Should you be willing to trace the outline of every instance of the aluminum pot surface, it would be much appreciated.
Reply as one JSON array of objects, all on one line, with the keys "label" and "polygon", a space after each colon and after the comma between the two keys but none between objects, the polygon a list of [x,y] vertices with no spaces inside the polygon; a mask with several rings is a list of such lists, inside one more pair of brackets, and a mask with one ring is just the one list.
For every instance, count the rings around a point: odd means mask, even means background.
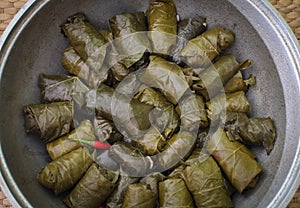
[{"label": "aluminum pot surface", "polygon": [[[62,197],[57,197],[37,183],[36,174],[49,161],[44,145],[37,136],[25,134],[22,107],[27,104],[40,102],[40,91],[37,85],[38,75],[42,73],[51,74],[61,74],[65,72],[61,64],[61,57],[64,50],[68,45],[68,40],[61,34],[60,25],[71,15],[78,12],[85,12],[95,27],[105,29],[107,26],[107,20],[116,14],[126,12],[145,11],[149,1],[139,0],[41,0],[37,1],[29,0],[25,6],[17,15],[1,38],[0,43],[0,70],[1,74],[0,91],[0,137],[1,141],[0,154],[1,185],[14,207],[65,207],[62,201]],[[237,194],[233,196],[234,205],[238,208],[258,207],[263,208],[286,207],[299,185],[300,155],[299,137],[300,133],[299,123],[300,119],[300,86],[299,82],[300,66],[300,61],[299,47],[296,39],[284,21],[266,0],[175,0],[178,12],[181,18],[192,17],[196,15],[206,16],[210,27],[220,25],[232,30],[236,33],[236,41],[228,52],[234,52],[240,60],[251,59],[253,63],[252,68],[245,73],[254,74],[257,78],[257,84],[250,89],[248,93],[252,106],[252,116],[270,117],[274,120],[278,132],[276,146],[268,157],[262,148],[252,148],[258,157],[258,161],[264,168],[261,180],[256,188],[247,192],[241,196]]]}]

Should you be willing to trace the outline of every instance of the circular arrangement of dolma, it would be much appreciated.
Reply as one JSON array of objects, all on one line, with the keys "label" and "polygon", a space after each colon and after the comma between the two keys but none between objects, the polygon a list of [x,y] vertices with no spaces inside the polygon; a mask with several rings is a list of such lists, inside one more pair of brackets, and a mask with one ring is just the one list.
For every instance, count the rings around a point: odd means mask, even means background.
[{"label": "circular arrangement of dolma", "polygon": [[66,74],[56,75],[40,74],[38,85],[41,91],[41,104],[28,104],[24,108],[26,133],[36,132],[45,144],[50,162],[37,173],[38,182],[46,188],[51,189],[55,195],[65,194],[64,202],[68,207],[93,208],[101,207],[118,208],[194,207],[234,207],[230,197],[236,191],[242,194],[256,185],[263,169],[257,161],[256,155],[250,151],[249,146],[262,146],[269,155],[274,147],[277,132],[271,118],[250,117],[251,107],[246,92],[251,85],[255,85],[255,75],[246,78],[243,71],[251,67],[251,60],[239,61],[235,54],[226,54],[226,49],[234,44],[235,36],[234,31],[221,27],[210,27],[205,17],[198,16],[180,20],[173,0],[152,0],[146,12],[119,13],[108,20],[108,30],[98,30],[89,21],[88,17],[82,13],[75,14],[67,19],[61,26],[61,30],[70,44],[62,55],[62,65],[66,70]]}]

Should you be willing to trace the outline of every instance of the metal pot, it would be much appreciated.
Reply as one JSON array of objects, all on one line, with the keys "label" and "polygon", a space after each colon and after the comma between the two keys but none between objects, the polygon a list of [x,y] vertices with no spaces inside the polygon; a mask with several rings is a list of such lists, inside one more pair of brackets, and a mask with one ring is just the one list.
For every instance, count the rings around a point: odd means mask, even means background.
[{"label": "metal pot", "polygon": [[[20,11],[5,32],[0,40],[0,70],[1,74],[0,91],[0,134],[1,144],[0,152],[1,186],[11,202],[16,207],[64,207],[61,197],[57,197],[37,183],[36,174],[49,160],[44,146],[37,136],[25,134],[22,107],[27,104],[40,102],[37,80],[40,73],[55,74],[65,73],[61,63],[62,52],[68,45],[66,38],[61,34],[59,26],[65,21],[68,16],[80,11],[86,13],[94,25],[99,28],[105,28],[108,19],[118,13],[140,11],[145,11],[149,3],[143,0],[50,0],[29,0],[25,7]],[[236,33],[236,41],[230,51],[235,53],[240,60],[251,59],[253,63],[252,69],[247,72],[257,76],[257,85],[251,88],[248,93],[252,106],[251,112],[253,116],[269,116],[274,119],[278,133],[275,148],[268,157],[262,148],[253,148],[264,171],[257,187],[243,195],[233,195],[234,207],[285,207],[293,196],[300,181],[300,147],[299,140],[300,130],[299,126],[300,116],[300,85],[299,81],[300,65],[299,47],[294,36],[283,20],[267,1],[249,0],[175,0],[181,18],[199,15],[206,16],[210,26],[221,25],[232,30]]]}]

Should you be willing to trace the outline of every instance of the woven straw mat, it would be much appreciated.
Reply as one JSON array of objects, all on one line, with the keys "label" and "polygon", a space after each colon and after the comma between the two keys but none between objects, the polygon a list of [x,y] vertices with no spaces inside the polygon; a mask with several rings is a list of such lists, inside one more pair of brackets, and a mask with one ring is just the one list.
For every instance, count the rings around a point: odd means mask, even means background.
[{"label": "woven straw mat", "polygon": [[[270,0],[270,1],[288,23],[290,27],[291,27],[297,38],[300,42],[300,0]],[[0,37],[11,20],[21,7],[25,4],[27,0],[0,0]],[[287,208],[300,208],[300,187],[297,192],[293,198]],[[0,188],[0,208],[12,207]]]}]

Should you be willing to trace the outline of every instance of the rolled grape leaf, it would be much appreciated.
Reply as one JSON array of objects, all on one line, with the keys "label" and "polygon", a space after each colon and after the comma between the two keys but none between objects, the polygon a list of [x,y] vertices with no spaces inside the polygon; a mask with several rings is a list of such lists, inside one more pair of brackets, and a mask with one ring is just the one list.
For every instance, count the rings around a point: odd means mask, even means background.
[{"label": "rolled grape leaf", "polygon": [[83,80],[85,84],[92,88],[96,88],[103,82],[107,80],[108,76],[108,70],[101,70],[97,71],[88,66],[85,62],[74,49],[73,47],[69,47],[63,52],[62,63],[63,67],[71,74],[78,76],[79,78]]},{"label": "rolled grape leaf", "polygon": [[110,120],[112,120],[111,103],[112,98],[114,91],[114,89],[104,84],[102,84],[98,86],[97,90],[92,90],[86,94],[86,106],[91,109],[96,111],[96,114]]},{"label": "rolled grape leaf", "polygon": [[50,142],[63,135],[70,131],[73,120],[73,106],[72,102],[54,102],[56,103],[44,104],[34,104],[28,105],[24,107],[25,119],[25,127],[27,133],[31,132],[35,132],[39,133],[42,140],[46,143]]},{"label": "rolled grape leaf", "polygon": [[241,193],[251,185],[253,188],[253,182],[256,183],[259,175],[262,171],[262,167],[255,161],[256,156],[242,144],[236,141],[230,141],[225,132],[222,128],[219,128],[210,138],[207,143],[207,150],[211,153],[233,186]]},{"label": "rolled grape leaf", "polygon": [[92,158],[87,151],[83,148],[79,148],[51,162],[46,166],[40,170],[37,176],[38,182],[42,185],[49,189],[53,190],[55,194],[61,193],[73,187],[79,180],[84,174],[89,167],[93,162]]},{"label": "rolled grape leaf", "polygon": [[50,156],[52,160],[54,160],[82,146],[82,144],[71,140],[73,139],[80,138],[80,139],[92,141],[96,140],[96,138],[94,134],[94,129],[92,123],[88,120],[83,120],[78,127],[69,133],[51,142],[46,144],[47,151]]},{"label": "rolled grape leaf", "polygon": [[137,183],[135,184],[130,184],[127,188],[125,195],[124,200],[122,207],[123,208],[155,208],[156,206],[157,195],[153,192],[147,184],[143,183]]},{"label": "rolled grape leaf", "polygon": [[180,115],[181,122],[181,126],[183,126],[186,128],[196,123],[199,124],[194,126],[197,127],[204,128],[208,126],[208,120],[205,108],[205,104],[202,97],[193,93],[189,95],[188,95],[181,100],[176,108],[178,115]]},{"label": "rolled grape leaf", "polygon": [[274,146],[276,138],[276,130],[274,125],[272,119],[268,118],[248,118],[246,114],[240,113],[234,113],[232,112],[227,114],[227,122],[225,123],[225,127],[227,131],[227,135],[231,141],[239,141],[247,145],[259,145],[263,146],[266,150],[267,154],[270,154]]},{"label": "rolled grape leaf", "polygon": [[179,117],[175,111],[174,106],[160,93],[152,88],[147,87],[140,91],[138,93],[135,97],[137,99],[141,102],[149,105],[153,105],[153,106],[158,108],[162,110],[163,116],[163,122],[159,123],[157,121],[158,128],[163,128],[164,129],[162,133],[165,138],[168,138],[175,132],[179,125]]},{"label": "rolled grape leaf", "polygon": [[113,17],[109,21],[109,26],[112,32],[114,39],[118,39],[113,42],[113,46],[120,55],[125,57],[121,62],[124,66],[128,68],[132,66],[136,62],[141,59],[146,50],[148,50],[149,46],[149,42],[146,31],[147,31],[147,21],[144,12],[137,12],[135,13],[127,13],[119,14]]},{"label": "rolled grape leaf", "polygon": [[207,109],[207,113],[208,117],[212,122],[216,121],[226,115],[225,111],[226,112],[232,112],[249,113],[250,109],[250,104],[246,96],[244,91],[237,91],[239,92],[225,94],[225,96],[223,95],[219,95],[214,98],[210,101],[206,103]]},{"label": "rolled grape leaf", "polygon": [[94,163],[89,167],[89,168],[85,174],[78,183],[68,196],[64,199],[64,203],[69,207],[75,208],[86,207],[97,207],[105,202],[106,200],[114,190],[116,183],[118,179],[118,174],[108,171],[99,167]]},{"label": "rolled grape leaf", "polygon": [[125,194],[128,186],[135,183],[139,180],[139,178],[133,177],[126,175],[121,172],[119,178],[116,188],[107,200],[106,205],[107,208],[121,208],[123,204]]},{"label": "rolled grape leaf", "polygon": [[152,122],[152,126],[150,128],[142,137],[135,140],[138,144],[145,152],[148,155],[153,155],[159,153],[165,144],[166,140],[172,136],[174,132],[178,129],[179,125],[179,118],[177,114],[174,109],[174,106],[161,94],[157,91],[152,88],[147,87],[138,92],[138,94],[134,97],[145,104],[152,105],[160,110],[159,116],[155,116]]},{"label": "rolled grape leaf", "polygon": [[129,175],[132,176],[136,177],[140,177],[144,176],[152,170],[153,166],[153,162],[151,158],[150,157],[146,157],[140,150],[127,143],[114,143],[116,144],[112,145],[108,152],[109,156],[119,164],[124,172]]},{"label": "rolled grape leaf", "polygon": [[182,61],[179,59],[179,55],[182,50],[186,45],[188,41],[205,32],[207,24],[206,23],[206,18],[198,16],[198,17],[181,20],[178,24],[178,30],[177,41],[175,49],[172,52],[172,57],[174,61],[178,64]]},{"label": "rolled grape leaf", "polygon": [[140,136],[142,130],[148,129],[150,126],[149,116],[150,112],[153,108],[153,106],[147,105],[142,103],[135,99],[128,98],[122,94],[115,92],[113,88],[108,87],[107,85],[101,84],[97,90],[92,90],[88,92],[86,97],[87,107],[93,110],[94,109],[96,110],[96,114],[110,120],[113,120],[116,126],[122,135],[127,137],[131,137]]},{"label": "rolled grape leaf", "polygon": [[145,14],[142,12],[138,12],[134,13],[127,13],[119,14],[113,17],[109,21],[109,26],[113,34],[114,40],[109,48],[106,58],[108,65],[112,72],[116,80],[120,81],[131,72],[132,66],[140,60],[142,60],[145,53],[149,48],[149,42],[146,31],[147,31],[147,27]]},{"label": "rolled grape leaf", "polygon": [[225,55],[220,58],[215,64],[205,70],[200,74],[199,73],[200,80],[193,83],[192,88],[193,89],[199,94],[203,96],[207,100],[211,99],[221,91],[224,91],[224,86],[239,70],[243,70],[251,66],[251,62],[248,60],[242,63],[237,63],[236,58],[233,54],[228,54],[230,55]]},{"label": "rolled grape leaf", "polygon": [[65,75],[49,75],[41,74],[39,77],[39,86],[41,90],[41,93],[43,101],[48,103],[52,102],[67,101],[75,101],[81,108],[85,103],[85,95],[89,90],[89,88],[84,85],[79,79],[78,77],[74,77]]},{"label": "rolled grape leaf", "polygon": [[99,141],[107,141],[111,143],[118,142],[116,141],[120,141],[123,139],[123,135],[119,133],[114,124],[110,121],[101,117],[102,116],[96,116],[94,120],[94,123],[95,133]]},{"label": "rolled grape leaf", "polygon": [[235,36],[233,32],[229,30],[219,27],[211,28],[199,36],[189,41],[186,46],[179,55],[179,58],[183,60],[187,64],[192,67],[198,68],[199,67],[204,67],[209,66],[214,59],[223,51],[226,49],[234,42]]},{"label": "rolled grape leaf", "polygon": [[230,198],[227,194],[224,184],[224,180],[220,169],[217,164],[212,157],[206,154],[201,152],[201,149],[194,149],[193,153],[185,163],[187,165],[183,171],[183,176],[185,183],[192,195],[194,200],[197,207],[233,207]]},{"label": "rolled grape leaf", "polygon": [[159,183],[159,207],[174,207],[189,208],[193,208],[194,206],[193,200],[191,195],[187,188],[183,179],[179,178],[169,178],[164,181]]},{"label": "rolled grape leaf", "polygon": [[181,131],[177,134],[173,135],[171,139],[167,141],[167,143],[163,150],[160,154],[154,155],[152,158],[154,162],[156,171],[161,172],[168,170],[175,167],[180,163],[186,159],[187,157],[192,151],[196,142],[197,136],[192,132],[185,131]]},{"label": "rolled grape leaf", "polygon": [[244,79],[241,71],[238,71],[235,76],[234,76],[228,81],[224,87],[224,88],[225,93],[233,93],[239,91],[245,91],[247,90],[249,86],[254,85],[256,84],[256,80],[254,76],[252,74],[248,79]]},{"label": "rolled grape leaf", "polygon": [[176,8],[173,0],[155,0],[150,2],[150,5],[146,13],[147,18],[148,22],[149,38],[152,45],[152,51],[155,53],[168,54],[171,46],[176,44],[177,26]]},{"label": "rolled grape leaf", "polygon": [[189,88],[189,86],[186,80],[181,67],[176,64],[172,62],[168,62],[168,61],[160,57],[156,56],[150,56],[150,62],[148,66],[145,70],[139,77],[140,81],[149,86],[160,89],[163,95],[173,104],[177,104],[179,100]]},{"label": "rolled grape leaf", "polygon": [[71,45],[79,55],[86,64],[94,71],[99,72],[103,64],[105,56],[106,50],[106,45],[107,41],[89,22],[86,16],[82,13],[78,13],[69,17],[66,24],[61,25],[62,31],[65,35],[70,41]]},{"label": "rolled grape leaf", "polygon": [[150,186],[151,190],[158,196],[158,183],[164,180],[166,177],[162,174],[158,172],[155,172],[151,173],[146,176],[139,181],[145,183]]}]

